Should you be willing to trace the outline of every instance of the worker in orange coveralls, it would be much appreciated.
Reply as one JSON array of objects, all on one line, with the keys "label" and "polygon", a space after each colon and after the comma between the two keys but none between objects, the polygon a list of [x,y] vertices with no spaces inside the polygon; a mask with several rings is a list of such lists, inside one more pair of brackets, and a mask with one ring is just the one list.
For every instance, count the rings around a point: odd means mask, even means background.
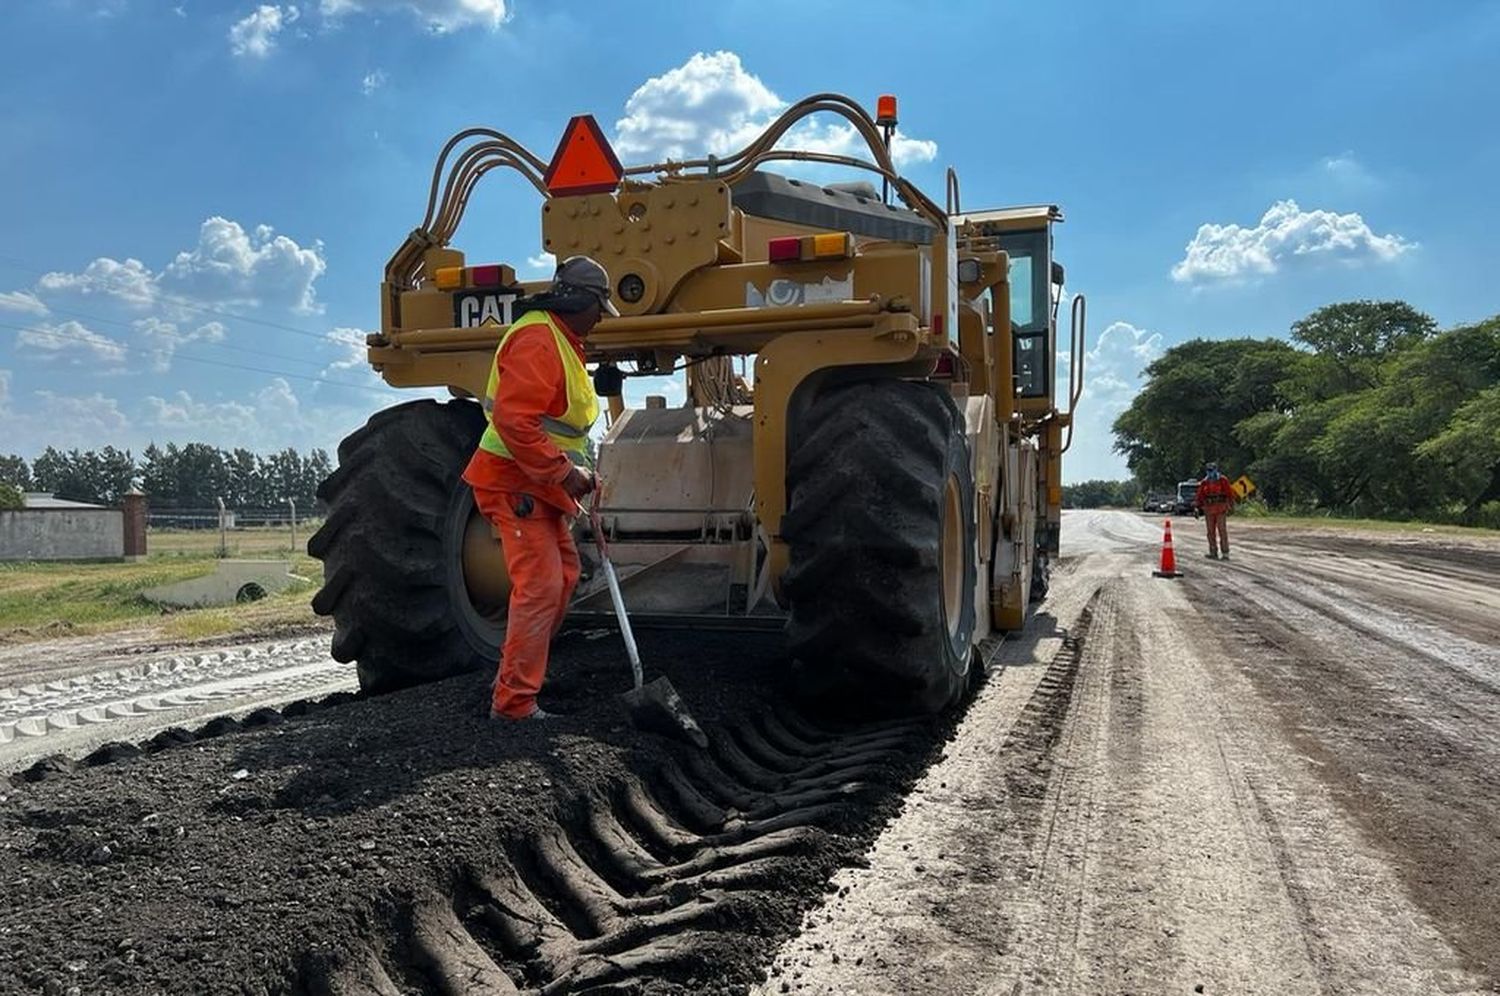
[{"label": "worker in orange coveralls", "polygon": [[569,529],[581,499],[596,489],[588,451],[588,431],[599,415],[599,403],[585,364],[583,338],[605,314],[619,315],[610,298],[608,273],[596,260],[576,255],[559,263],[549,291],[520,303],[531,307],[512,322],[497,346],[485,398],[488,425],[462,478],[472,487],[477,507],[500,535],[511,584],[506,633],[491,702],[491,719],[529,720],[550,718],[535,702],[546,675],[551,639],[559,628],[580,574],[580,560]]},{"label": "worker in orange coveralls", "polygon": [[1204,478],[1200,481],[1195,498],[1195,505],[1205,516],[1207,527],[1209,547],[1208,559],[1219,559],[1222,547],[1222,559],[1229,559],[1230,550],[1227,529],[1227,517],[1237,498],[1228,478],[1221,474],[1215,463],[1208,463]]}]

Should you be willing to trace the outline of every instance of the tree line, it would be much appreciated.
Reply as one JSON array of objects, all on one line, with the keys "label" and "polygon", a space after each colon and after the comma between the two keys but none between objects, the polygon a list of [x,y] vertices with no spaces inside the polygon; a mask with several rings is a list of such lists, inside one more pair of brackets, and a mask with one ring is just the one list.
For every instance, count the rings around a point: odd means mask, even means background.
[{"label": "tree line", "polygon": [[30,462],[17,455],[0,455],[0,483],[22,491],[49,491],[61,498],[110,505],[118,504],[133,485],[139,484],[151,508],[160,510],[216,507],[219,497],[231,508],[284,506],[289,497],[303,513],[315,510],[316,488],[333,471],[329,454],[321,448],[304,454],[290,448],[262,455],[243,448],[227,450],[200,443],[157,445],[152,443],[137,460],[130,451],[107,446],[100,450],[59,450],[50,446]]},{"label": "tree line", "polygon": [[1145,495],[1141,483],[1135,480],[1106,480],[1095,479],[1062,486],[1062,503],[1064,507],[1082,509],[1112,507],[1133,507],[1139,504]]},{"label": "tree line", "polygon": [[1205,462],[1216,461],[1231,478],[1247,472],[1271,508],[1390,518],[1423,518],[1500,527],[1500,316],[1441,331],[1431,317],[1404,302],[1356,301],[1324,306],[1291,326],[1291,342],[1277,338],[1194,339],[1174,346],[1146,369],[1147,384],[1114,423],[1115,446],[1143,488],[1169,491],[1177,481],[1200,476]]}]

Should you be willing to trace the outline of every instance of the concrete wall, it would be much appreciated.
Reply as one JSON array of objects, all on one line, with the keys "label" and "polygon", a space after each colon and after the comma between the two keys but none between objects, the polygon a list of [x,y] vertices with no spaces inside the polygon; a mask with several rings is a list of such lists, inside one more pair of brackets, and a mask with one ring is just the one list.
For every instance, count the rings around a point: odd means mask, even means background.
[{"label": "concrete wall", "polygon": [[0,561],[34,560],[39,561],[121,559],[124,554],[123,511],[116,509],[26,509],[0,511]]}]

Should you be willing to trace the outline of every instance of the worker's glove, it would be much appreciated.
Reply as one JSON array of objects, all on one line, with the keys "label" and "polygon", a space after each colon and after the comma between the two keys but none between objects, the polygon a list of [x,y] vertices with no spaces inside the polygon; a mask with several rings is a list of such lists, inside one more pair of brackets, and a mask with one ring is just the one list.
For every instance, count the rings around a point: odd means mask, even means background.
[{"label": "worker's glove", "polygon": [[573,500],[579,500],[594,491],[597,485],[597,479],[591,471],[574,466],[570,469],[568,474],[561,483],[564,490]]}]

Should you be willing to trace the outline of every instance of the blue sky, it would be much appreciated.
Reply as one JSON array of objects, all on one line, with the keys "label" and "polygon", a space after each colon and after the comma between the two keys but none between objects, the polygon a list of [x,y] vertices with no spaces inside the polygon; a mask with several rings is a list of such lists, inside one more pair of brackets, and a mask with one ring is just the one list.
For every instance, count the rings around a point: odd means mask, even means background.
[{"label": "blue sky", "polygon": [[[903,169],[934,194],[949,163],[960,170],[966,208],[1045,201],[1064,205],[1057,252],[1090,304],[1090,381],[1066,478],[1122,475],[1107,428],[1138,387],[1140,368],[1170,344],[1193,336],[1278,335],[1315,306],[1352,297],[1403,297],[1448,325],[1497,313],[1500,132],[1491,122],[1500,103],[1500,4],[1259,3],[891,4],[752,3],[627,5],[486,0],[306,0],[298,5],[212,0],[12,0],[0,85],[0,452],[196,440],[255,448],[332,446],[373,411],[405,396],[382,390],[351,343],[378,323],[377,286],[385,259],[420,218],[434,154],[454,131],[474,123],[498,127],[547,156],[571,113],[594,112],[631,161],[672,146],[712,150],[752,132],[784,103],[818,90],[901,97]],[[474,259],[508,259],[524,271],[539,251],[536,195],[520,181],[491,174],[456,241]],[[803,137],[836,148],[848,137],[825,124]]]}]

